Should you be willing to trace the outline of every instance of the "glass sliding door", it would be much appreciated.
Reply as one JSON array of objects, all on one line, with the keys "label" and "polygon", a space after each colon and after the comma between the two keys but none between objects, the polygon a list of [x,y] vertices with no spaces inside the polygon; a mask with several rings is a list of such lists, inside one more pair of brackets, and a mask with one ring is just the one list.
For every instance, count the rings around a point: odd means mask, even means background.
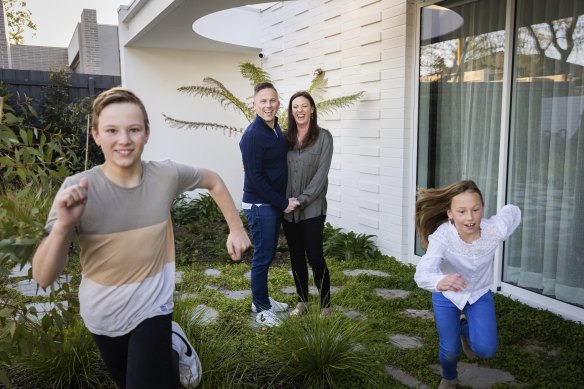
[{"label": "glass sliding door", "polygon": [[503,281],[578,306],[584,306],[584,0],[516,0],[515,39],[510,127],[509,157],[507,187],[507,202],[518,205],[523,211],[523,222],[505,246],[503,261]]},{"label": "glass sliding door", "polygon": [[[440,187],[461,179],[473,179],[483,191],[486,204],[485,215],[490,216],[496,208],[499,159],[505,32],[505,12],[506,2],[502,0],[471,0],[467,1],[445,1],[421,8],[419,88],[417,187]],[[415,254],[423,254],[418,244]]]}]

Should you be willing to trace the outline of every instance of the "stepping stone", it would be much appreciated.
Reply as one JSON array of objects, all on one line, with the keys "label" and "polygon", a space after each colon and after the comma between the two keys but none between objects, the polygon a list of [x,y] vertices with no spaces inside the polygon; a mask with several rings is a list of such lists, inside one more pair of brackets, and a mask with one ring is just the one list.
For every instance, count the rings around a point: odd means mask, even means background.
[{"label": "stepping stone", "polygon": [[389,336],[390,342],[395,346],[400,349],[414,349],[422,347],[422,338],[415,336],[411,336],[403,334],[397,334]]},{"label": "stepping stone", "polygon": [[402,310],[402,314],[411,318],[422,319],[433,320],[434,318],[433,314],[431,311],[422,309],[407,309],[403,311]]},{"label": "stepping stone", "polygon": [[364,345],[360,343],[356,343],[351,349],[355,352],[364,352],[366,349]]},{"label": "stepping stone", "polygon": [[251,295],[251,290],[240,290],[236,291],[225,290],[220,292],[225,295],[228,298],[236,300],[242,300]]},{"label": "stepping stone", "polygon": [[176,271],[175,274],[175,284],[178,284],[182,282],[182,280],[184,273],[183,271]]},{"label": "stepping stone", "polygon": [[348,276],[356,276],[364,274],[369,275],[371,275],[383,277],[389,277],[390,275],[389,273],[381,271],[376,270],[362,269],[356,269],[354,270],[343,270],[343,273]]},{"label": "stepping stone", "polygon": [[184,302],[185,301],[197,298],[199,296],[195,293],[180,293],[182,294],[175,293],[175,299],[178,301]]},{"label": "stepping stone", "polygon": [[228,298],[236,300],[242,300],[246,298],[247,296],[251,295],[251,290],[242,290],[234,291],[223,289],[217,286],[207,285],[206,284],[205,288],[215,290],[219,292]]},{"label": "stepping stone", "polygon": [[[31,297],[38,296],[48,297],[51,292],[51,288],[49,287],[45,289],[41,288],[38,284],[34,279],[27,279],[16,283],[9,286],[10,288],[18,290],[23,296],[27,296]],[[70,281],[68,275],[61,275],[53,285],[55,289],[59,288],[61,284],[66,283]]]},{"label": "stepping stone", "polygon": [[340,306],[335,306],[335,309],[339,311],[344,315],[349,318],[352,319],[366,320],[368,317],[364,315],[358,311],[357,311],[353,309],[348,309],[344,307]]},{"label": "stepping stone", "polygon": [[408,296],[409,296],[410,292],[405,290],[397,289],[392,289],[374,288],[374,292],[379,296],[384,298],[385,299],[389,299],[404,298]]},{"label": "stepping stone", "polygon": [[384,368],[387,373],[395,379],[406,386],[410,388],[425,389],[429,389],[429,386],[420,381],[402,370],[394,366],[389,365],[385,365]]},{"label": "stepping stone", "polygon": [[545,347],[534,341],[527,341],[523,346],[526,350],[532,354],[533,354],[538,357],[543,356],[550,358],[556,357],[558,354],[558,350],[556,349],[550,349]]},{"label": "stepping stone", "polygon": [[[313,277],[312,271],[311,273],[310,268],[308,274],[310,279],[311,278]],[[293,277],[293,273],[290,269],[290,271],[288,271],[288,274],[292,277]]]},{"label": "stepping stone", "polygon": [[199,324],[204,325],[214,324],[217,322],[219,315],[218,311],[204,304],[198,304],[193,310],[191,316],[191,320]]},{"label": "stepping stone", "polygon": [[[489,388],[497,384],[514,384],[515,380],[514,376],[507,372],[499,369],[490,368],[479,366],[478,363],[471,363],[459,362],[457,367],[458,371],[458,376],[461,386],[467,386],[476,389],[484,389]],[[433,370],[440,374],[440,365],[436,364],[431,366]]]},{"label": "stepping stone", "polygon": [[223,273],[219,270],[215,269],[206,269],[204,272],[205,275],[208,276],[219,276]]},{"label": "stepping stone", "polygon": [[8,278],[24,277],[28,276],[28,272],[31,267],[31,263],[26,263],[21,270],[21,265],[17,265],[13,268],[11,269],[11,273]]},{"label": "stepping stone", "polygon": [[[288,286],[290,287],[285,287],[280,289],[283,293],[288,295],[292,295],[296,294],[296,287],[294,286]],[[309,294],[316,295],[318,295],[318,289],[314,286],[309,286]],[[340,290],[342,288],[334,286],[330,286],[330,293],[332,294]]]}]

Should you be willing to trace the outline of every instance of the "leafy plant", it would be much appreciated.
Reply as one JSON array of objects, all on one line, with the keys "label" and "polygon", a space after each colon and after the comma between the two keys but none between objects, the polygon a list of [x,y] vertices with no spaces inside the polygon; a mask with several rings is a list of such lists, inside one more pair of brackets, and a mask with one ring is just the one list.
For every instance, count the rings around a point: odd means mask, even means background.
[{"label": "leafy plant", "polygon": [[[241,112],[249,124],[256,116],[251,104],[238,98],[219,81],[210,77],[205,77],[202,85],[178,87],[178,91],[190,95],[211,98],[221,104],[224,109],[231,108]],[[318,114],[323,115],[348,107],[357,101],[362,97],[363,92],[359,92],[349,95],[330,99],[322,100],[327,83],[325,76],[325,71],[319,68],[315,70],[313,79],[307,91],[312,95],[316,102]],[[222,130],[230,134],[243,132],[244,128],[237,127],[216,123],[201,122],[177,119],[163,114],[167,123],[176,128],[199,129],[209,129]],[[264,70],[251,62],[247,61],[239,65],[241,75],[250,82],[252,87],[262,82],[272,82],[270,75]],[[283,104],[277,116],[282,118],[287,118],[287,104]],[[285,119],[278,122],[284,130],[287,124]]]},{"label": "leafy plant", "polygon": [[331,239],[340,234],[342,234],[342,228],[337,228],[333,226],[328,222],[326,222],[323,231],[323,241],[325,242]]},{"label": "leafy plant", "polygon": [[80,318],[77,315],[75,320],[65,329],[62,343],[57,347],[50,349],[35,349],[29,354],[18,357],[9,368],[9,373],[17,384],[25,384],[29,387],[46,387],[48,382],[52,388],[115,388],[115,384],[110,379],[91,335],[85,327]]},{"label": "leafy plant", "polygon": [[324,241],[323,246],[325,256],[327,256],[338,259],[350,260],[356,258],[372,259],[380,255],[380,253],[373,240],[374,236],[375,235],[357,234],[352,231],[347,233],[328,228],[330,236]]},{"label": "leafy plant", "polygon": [[218,206],[215,201],[210,194],[204,193],[194,200],[194,208],[198,218],[203,219],[214,222],[221,221],[223,220],[223,216]]},{"label": "leafy plant", "polygon": [[24,44],[24,39],[23,34],[26,28],[36,32],[37,27],[31,17],[31,12],[26,7],[26,1],[22,0],[3,0],[6,13],[6,20],[8,25],[9,37],[10,43],[20,45]]},{"label": "leafy plant", "polygon": [[[0,174],[2,178],[2,186],[0,192],[0,274],[7,275],[15,265],[23,265],[29,262],[35,248],[44,235],[43,224],[38,220],[46,220],[53,194],[69,171],[70,162],[76,157],[61,136],[28,125],[25,117],[15,116],[13,108],[4,105],[5,116],[0,124]],[[34,308],[28,308],[22,298],[13,298],[9,293],[2,293],[0,304],[0,359],[4,364],[0,368],[0,383],[10,385],[3,366],[29,354],[34,349],[49,351],[61,344],[63,331],[71,317],[66,311],[61,301],[67,301],[71,296],[68,285],[64,284],[61,288],[51,293],[50,301],[56,306],[39,321],[35,320],[36,312]],[[28,113],[34,118],[36,113],[32,107],[28,107]]]},{"label": "leafy plant", "polygon": [[348,381],[356,387],[375,387],[376,383],[372,373],[380,365],[364,350],[363,343],[368,341],[369,331],[362,322],[352,320],[338,313],[322,317],[319,309],[311,309],[308,313],[297,318],[289,318],[282,327],[276,329],[275,333],[277,337],[276,344],[270,348],[270,358],[282,366],[282,372],[292,381],[306,388],[333,388],[344,387]]},{"label": "leafy plant", "polygon": [[103,156],[101,151],[90,136],[89,131],[92,99],[87,97],[70,101],[69,92],[70,94],[69,82],[70,74],[67,68],[53,69],[50,74],[50,84],[44,88],[43,95],[39,105],[39,111],[40,125],[55,134],[60,134],[67,139],[78,157],[70,168],[71,172],[78,172],[103,163]]}]

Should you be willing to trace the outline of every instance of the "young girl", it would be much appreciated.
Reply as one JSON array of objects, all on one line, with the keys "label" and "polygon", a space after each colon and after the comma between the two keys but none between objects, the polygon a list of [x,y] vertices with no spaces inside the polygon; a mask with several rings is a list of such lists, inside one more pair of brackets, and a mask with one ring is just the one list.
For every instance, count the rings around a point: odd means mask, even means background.
[{"label": "young girl", "polygon": [[506,205],[493,217],[483,220],[483,197],[477,185],[472,180],[463,180],[440,189],[419,189],[416,207],[416,224],[423,248],[427,250],[418,264],[414,278],[419,287],[431,291],[435,320],[439,336],[439,358],[443,375],[438,389],[457,388],[457,364],[461,347],[469,360],[493,357],[497,349],[497,330],[493,296],[490,290],[493,283],[493,258],[497,246],[511,235],[521,221],[521,210],[513,205]]}]

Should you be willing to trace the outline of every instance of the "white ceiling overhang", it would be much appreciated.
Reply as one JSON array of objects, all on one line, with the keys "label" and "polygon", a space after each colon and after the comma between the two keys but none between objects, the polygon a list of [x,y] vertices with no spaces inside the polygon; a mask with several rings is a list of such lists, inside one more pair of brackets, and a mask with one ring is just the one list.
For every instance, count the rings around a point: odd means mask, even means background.
[{"label": "white ceiling overhang", "polygon": [[206,51],[242,52],[258,52],[260,45],[260,10],[245,5],[264,3],[266,1],[234,0],[134,0],[130,5],[119,7],[119,29],[125,29],[125,40],[122,45],[128,47],[155,48]]}]

